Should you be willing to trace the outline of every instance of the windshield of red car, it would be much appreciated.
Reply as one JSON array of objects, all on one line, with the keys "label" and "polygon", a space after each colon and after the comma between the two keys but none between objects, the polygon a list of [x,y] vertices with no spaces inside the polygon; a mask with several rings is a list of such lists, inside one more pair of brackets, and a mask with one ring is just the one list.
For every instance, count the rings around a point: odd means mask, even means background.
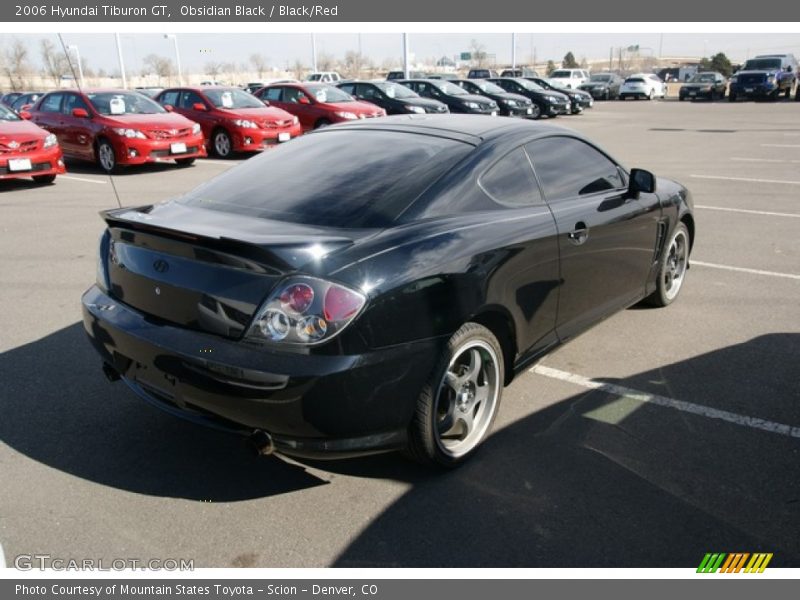
[{"label": "windshield of red car", "polygon": [[161,106],[154,101],[140,93],[128,92],[103,92],[99,93],[87,93],[86,95],[93,107],[99,114],[109,116],[117,116],[137,114],[161,114],[167,112]]},{"label": "windshield of red car", "polygon": [[264,108],[264,104],[251,94],[238,89],[233,88],[231,89],[216,89],[204,90],[204,94],[211,103],[217,108],[230,109]]}]

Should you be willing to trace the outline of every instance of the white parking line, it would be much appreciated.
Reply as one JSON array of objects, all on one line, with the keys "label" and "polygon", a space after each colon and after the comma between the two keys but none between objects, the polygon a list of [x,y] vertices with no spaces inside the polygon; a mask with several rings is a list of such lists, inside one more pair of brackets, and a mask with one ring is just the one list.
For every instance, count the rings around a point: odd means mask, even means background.
[{"label": "white parking line", "polygon": [[200,159],[194,163],[195,165],[210,164],[228,166],[235,166],[245,161],[216,160],[214,159]]},{"label": "white parking line", "polygon": [[703,205],[695,205],[696,209],[712,210],[748,214],[768,216],[775,216],[791,218],[800,218],[800,214],[790,213],[783,213],[767,211],[762,211],[743,209],[724,207],[719,207]]},{"label": "white parking line", "polygon": [[689,177],[699,179],[722,180],[735,181],[761,183],[790,184],[791,185],[800,185],[800,181],[764,179],[756,178],[747,178],[737,177],[719,176],[707,175],[691,174]]},{"label": "white parking line", "polygon": [[105,184],[108,182],[106,181],[78,177],[67,175],[59,175],[57,179],[63,179],[72,180],[91,183],[100,184]]},{"label": "white parking line", "polygon": [[652,404],[713,419],[717,419],[741,426],[796,438],[800,438],[800,427],[785,424],[722,410],[710,407],[637,390],[614,384],[599,381],[542,365],[537,365],[529,369],[532,373],[567,382],[589,389],[599,390],[611,395],[618,396],[648,404]]},{"label": "white parking line", "polygon": [[790,163],[795,164],[800,163],[800,160],[788,159],[774,159],[762,158],[740,157],[733,157],[729,160],[735,161],[746,162],[754,162],[777,163]]},{"label": "white parking line", "polygon": [[706,262],[691,260],[691,265],[732,271],[758,275],[800,280],[800,275],[763,270],[732,266]]},{"label": "white parking line", "polygon": [[789,148],[800,148],[800,144],[780,144],[762,143],[761,146],[764,147],[768,147]]}]

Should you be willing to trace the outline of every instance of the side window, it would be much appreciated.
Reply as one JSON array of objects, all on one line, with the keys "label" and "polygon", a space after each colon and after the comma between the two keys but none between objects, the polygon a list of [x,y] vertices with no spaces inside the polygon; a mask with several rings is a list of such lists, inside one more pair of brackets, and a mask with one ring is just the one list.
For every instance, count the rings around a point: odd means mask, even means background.
[{"label": "side window", "polygon": [[351,95],[355,95],[356,93],[356,88],[355,84],[343,84],[337,87],[346,93]]},{"label": "side window", "polygon": [[621,188],[625,186],[620,170],[616,164],[592,146],[578,139],[558,136],[530,142],[526,147],[547,200],[551,202],[578,197],[584,195]]},{"label": "side window", "polygon": [[479,184],[484,191],[498,203],[512,207],[521,207],[535,205],[540,205],[544,203],[529,160],[522,148],[517,148],[504,156],[487,170],[479,179]]},{"label": "side window", "polygon": [[89,112],[88,107],[84,101],[81,97],[75,94],[66,94],[63,105],[63,113],[67,115],[71,115],[73,110],[77,108],[81,108]]},{"label": "side window", "polygon": [[306,97],[306,95],[302,90],[293,87],[289,87],[285,88],[284,97],[283,101],[291,103],[299,103],[299,99],[302,97]]},{"label": "side window", "polygon": [[44,100],[39,108],[40,111],[45,112],[60,112],[63,94],[49,94]]},{"label": "side window", "polygon": [[377,92],[375,87],[370,85],[359,85],[358,90],[359,94],[365,99],[370,100],[377,98],[378,96]]},{"label": "side window", "polygon": [[262,93],[262,98],[269,101],[273,101],[280,102],[284,88],[280,87],[267,88],[263,94]]},{"label": "side window", "polygon": [[200,95],[195,92],[186,90],[180,93],[181,96],[180,101],[181,108],[188,109],[192,109],[194,104],[198,103],[202,104],[206,104],[200,96]]},{"label": "side window", "polygon": [[161,95],[159,102],[163,105],[170,105],[174,107],[178,105],[178,91],[172,90],[165,93]]}]

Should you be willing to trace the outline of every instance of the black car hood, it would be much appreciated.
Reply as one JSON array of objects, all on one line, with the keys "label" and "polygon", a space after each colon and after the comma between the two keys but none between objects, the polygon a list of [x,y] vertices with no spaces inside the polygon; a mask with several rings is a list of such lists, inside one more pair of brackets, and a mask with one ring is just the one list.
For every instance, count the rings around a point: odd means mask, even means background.
[{"label": "black car hood", "polygon": [[494,101],[489,98],[488,97],[474,94],[466,94],[464,95],[449,95],[449,97],[453,99],[458,101],[469,102],[475,102],[481,104],[487,104]]},{"label": "black car hood", "polygon": [[416,106],[433,109],[434,108],[440,108],[444,107],[447,108],[445,104],[437,100],[419,97],[420,98],[408,98],[396,99],[399,101],[409,105]]}]

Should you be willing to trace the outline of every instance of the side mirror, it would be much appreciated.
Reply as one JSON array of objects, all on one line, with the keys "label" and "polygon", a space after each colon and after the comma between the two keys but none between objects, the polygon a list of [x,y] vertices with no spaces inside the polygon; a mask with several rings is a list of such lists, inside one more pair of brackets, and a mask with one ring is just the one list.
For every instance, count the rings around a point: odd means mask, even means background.
[{"label": "side mirror", "polygon": [[26,104],[22,106],[21,105],[20,111],[28,111],[32,108],[32,104]]},{"label": "side mirror", "polygon": [[199,102],[192,104],[192,109],[196,111],[200,111],[203,112],[207,110],[205,104]]},{"label": "side mirror", "polygon": [[634,168],[630,173],[629,192],[634,195],[641,192],[646,193],[654,193],[656,190],[656,178],[654,174],[646,170]]},{"label": "side mirror", "polygon": [[173,112],[174,110],[174,106],[170,104],[166,104],[162,107],[168,112]]},{"label": "side mirror", "polygon": [[76,118],[89,118],[89,115],[85,108],[74,108],[72,111],[72,116]]},{"label": "side mirror", "polygon": [[30,120],[32,117],[31,113],[26,110],[21,110],[18,114],[22,119],[26,120]]},{"label": "side mirror", "polygon": [[308,97],[304,96],[300,96],[298,99],[298,103],[306,105],[310,105],[311,103]]}]

